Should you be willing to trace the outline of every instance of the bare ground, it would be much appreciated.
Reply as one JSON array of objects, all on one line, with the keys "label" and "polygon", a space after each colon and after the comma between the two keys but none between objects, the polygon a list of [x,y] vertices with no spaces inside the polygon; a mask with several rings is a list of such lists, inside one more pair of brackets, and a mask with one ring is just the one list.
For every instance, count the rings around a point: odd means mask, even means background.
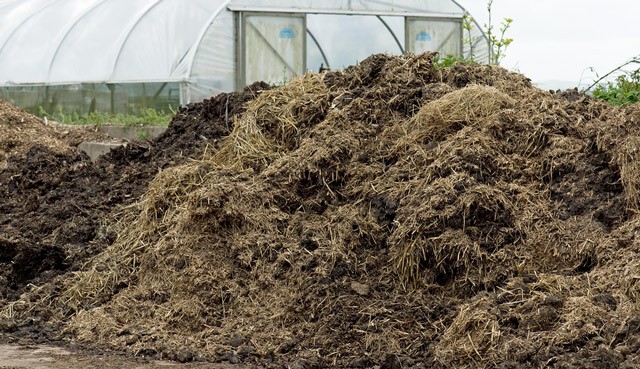
[{"label": "bare ground", "polygon": [[0,369],[68,369],[93,368],[116,369],[148,369],[171,368],[190,369],[194,368],[205,369],[247,369],[252,367],[220,363],[216,364],[208,363],[179,363],[171,361],[154,360],[141,357],[134,357],[113,353],[91,353],[48,345],[29,345],[25,346],[5,344],[0,346]]}]

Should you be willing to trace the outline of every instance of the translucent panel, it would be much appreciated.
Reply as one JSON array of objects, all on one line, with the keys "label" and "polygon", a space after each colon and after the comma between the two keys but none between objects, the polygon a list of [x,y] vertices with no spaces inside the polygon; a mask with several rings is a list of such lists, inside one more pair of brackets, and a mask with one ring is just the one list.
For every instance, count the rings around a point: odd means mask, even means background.
[{"label": "translucent panel", "polygon": [[191,99],[198,101],[223,91],[233,91],[235,88],[236,66],[236,53],[234,33],[230,35],[228,30],[235,30],[233,13],[222,10],[216,18],[203,36],[195,54],[191,72],[190,91],[190,95]]},{"label": "translucent panel", "polygon": [[[308,28],[318,42],[324,53],[331,68],[343,68],[356,63],[375,53],[401,54],[404,40],[404,17],[383,17],[369,16],[312,14],[307,16]],[[322,63],[326,65],[317,46],[309,43],[309,68],[317,71]]]},{"label": "translucent panel", "polygon": [[148,80],[179,79],[185,76],[190,61],[187,57],[188,52],[195,42],[212,13],[209,0],[165,0],[156,6],[137,22],[132,30],[115,62],[114,72],[110,79],[121,80]]},{"label": "translucent panel", "polygon": [[305,72],[305,51],[306,37],[305,18],[301,16],[280,16],[246,15],[244,23],[244,55],[245,85],[257,81],[264,81],[270,83],[281,83]]},{"label": "translucent panel", "polygon": [[[57,52],[51,61],[51,71],[48,79],[54,81],[109,81],[114,67],[114,61],[119,52],[122,43],[130,34],[131,24],[135,24],[148,8],[154,4],[146,0],[113,0],[108,2],[100,2],[76,22],[59,44]],[[133,11],[123,12],[122,8],[130,6]]]},{"label": "translucent panel", "polygon": [[49,83],[66,83],[80,81],[176,80],[185,79],[190,58],[185,58],[204,29],[214,11],[222,6],[225,1],[195,0],[186,1],[178,0],[5,0],[0,3],[0,84]]},{"label": "translucent panel", "polygon": [[407,18],[406,25],[407,32],[406,37],[407,52],[420,53],[427,51],[438,51],[443,56],[449,55],[462,56],[462,33],[461,22],[457,20],[431,18]]},{"label": "translucent panel", "polygon": [[67,30],[73,25],[73,20],[82,15],[87,9],[91,7],[93,2],[82,0],[71,0],[62,2],[48,2],[37,8],[34,8],[31,14],[25,15],[11,28],[9,38],[5,40],[0,51],[0,80],[4,80],[16,82],[33,81],[42,81],[48,79],[48,70],[51,60],[57,49],[56,40],[62,39]]},{"label": "translucent panel", "polygon": [[22,22],[28,19],[31,15],[40,11],[54,2],[54,0],[36,0],[28,2],[22,2],[18,7],[15,1],[6,0],[0,3],[0,50]]}]

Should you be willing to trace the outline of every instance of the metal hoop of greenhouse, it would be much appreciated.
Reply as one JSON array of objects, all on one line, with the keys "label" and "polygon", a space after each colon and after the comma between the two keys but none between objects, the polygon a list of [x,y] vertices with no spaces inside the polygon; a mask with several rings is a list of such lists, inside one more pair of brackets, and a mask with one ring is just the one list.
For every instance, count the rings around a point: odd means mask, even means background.
[{"label": "metal hoop of greenhouse", "polygon": [[465,9],[453,0],[276,0],[268,1],[242,0],[0,0],[0,97],[32,112],[39,110],[84,113],[93,111],[133,113],[147,107],[163,110],[202,100],[218,93],[238,90],[255,81],[279,83],[310,70],[317,71],[322,68],[338,69],[357,63],[373,53],[399,54],[409,52],[437,51],[444,55],[472,58],[481,62],[488,62],[488,40],[476,23],[469,34],[462,26]]}]

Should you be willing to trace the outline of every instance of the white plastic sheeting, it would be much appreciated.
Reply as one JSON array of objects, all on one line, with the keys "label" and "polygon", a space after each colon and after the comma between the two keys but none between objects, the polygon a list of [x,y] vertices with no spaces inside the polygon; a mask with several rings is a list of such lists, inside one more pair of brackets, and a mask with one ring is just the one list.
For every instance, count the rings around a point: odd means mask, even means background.
[{"label": "white plastic sheeting", "polygon": [[81,82],[175,81],[184,79],[189,68],[187,55],[215,9],[210,0],[20,0],[0,3],[0,84],[19,84],[32,83],[59,84]]},{"label": "white plastic sheeting", "polygon": [[[423,51],[430,47],[414,37],[406,38],[406,32],[414,32],[419,25],[423,32],[443,30],[455,39],[440,50],[448,53],[462,48],[468,53],[468,45],[462,46],[460,22],[465,10],[452,0],[157,0],[0,0],[0,86],[48,86],[89,84],[168,83],[179,84],[180,102],[198,101],[220,91],[230,91],[261,78],[274,82],[285,65],[285,77],[303,72],[305,67],[316,69],[320,63],[336,68],[352,64],[375,52]],[[483,35],[477,26],[473,36],[477,41],[474,51],[476,58],[484,58],[487,50]],[[238,24],[261,27],[257,35]],[[271,37],[272,30],[279,35],[291,31],[296,37]],[[250,14],[257,20],[278,20],[246,23]],[[294,18],[301,20],[290,24],[279,24]],[[418,18],[411,25],[405,20]],[[176,89],[172,87],[170,92],[176,97]]]}]

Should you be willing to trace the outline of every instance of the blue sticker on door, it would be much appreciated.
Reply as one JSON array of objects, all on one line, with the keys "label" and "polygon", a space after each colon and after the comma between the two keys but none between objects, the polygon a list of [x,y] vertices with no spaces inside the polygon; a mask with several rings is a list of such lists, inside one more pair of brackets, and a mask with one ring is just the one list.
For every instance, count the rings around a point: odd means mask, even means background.
[{"label": "blue sticker on door", "polygon": [[291,39],[295,38],[295,34],[294,30],[288,27],[284,27],[279,33],[279,38],[284,39]]},{"label": "blue sticker on door", "polygon": [[416,35],[416,41],[432,41],[432,38],[430,34],[425,31],[422,31]]}]

